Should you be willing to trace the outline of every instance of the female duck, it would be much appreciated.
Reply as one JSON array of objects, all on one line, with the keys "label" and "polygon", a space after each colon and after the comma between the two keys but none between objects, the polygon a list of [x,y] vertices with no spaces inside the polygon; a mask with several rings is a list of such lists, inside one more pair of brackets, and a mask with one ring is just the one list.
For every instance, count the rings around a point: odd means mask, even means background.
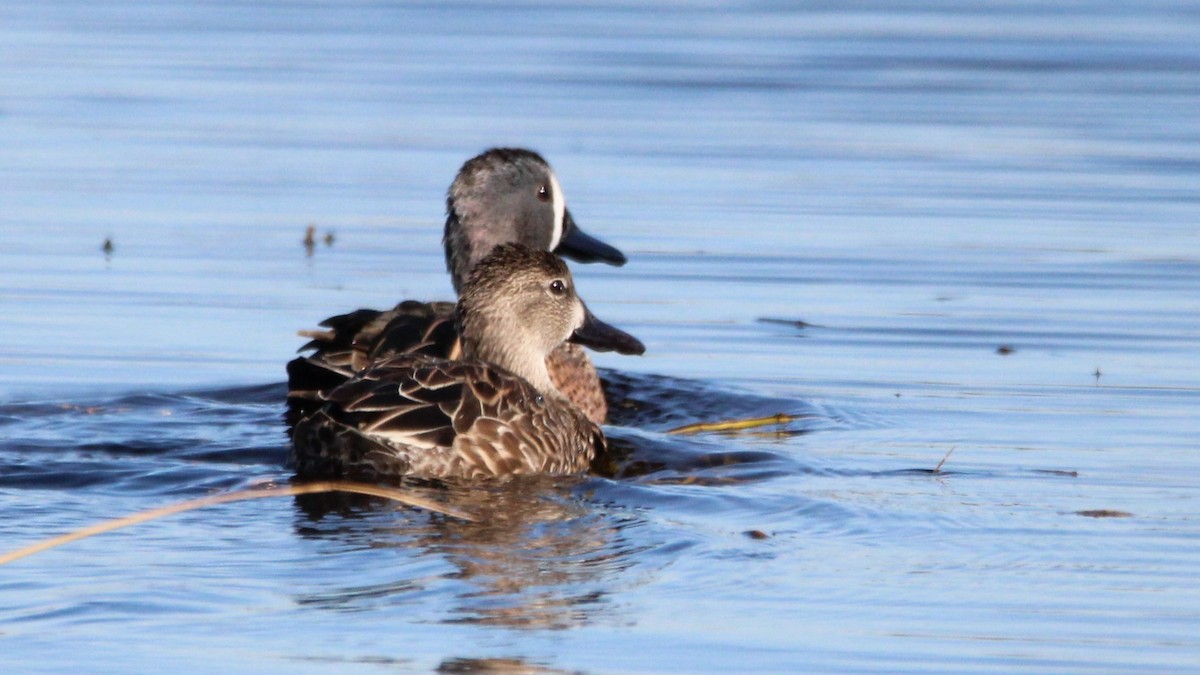
[{"label": "female duck", "polygon": [[602,431],[553,385],[545,357],[567,340],[599,350],[641,355],[645,349],[637,339],[594,318],[576,294],[567,266],[553,254],[517,244],[501,245],[472,269],[464,284],[456,313],[463,359],[452,361],[420,354],[402,354],[374,364],[328,393],[325,405],[297,422],[293,430],[294,460],[297,473],[303,476],[412,477],[427,479],[474,479],[538,473],[565,474],[585,471],[596,454],[606,448]]},{"label": "female duck", "polygon": [[[448,192],[444,243],[447,266],[456,292],[460,292],[470,270],[496,246],[511,242],[554,252],[581,262],[603,261],[617,266],[625,264],[626,257],[618,250],[585,234],[573,221],[554,172],[541,156],[524,149],[492,149],[464,163]],[[300,349],[314,352],[289,362],[289,426],[318,408],[326,393],[362,369],[397,354],[420,353],[447,358],[457,358],[453,303],[404,301],[389,311],[361,310],[322,321],[327,330],[301,333],[312,339]],[[596,370],[583,349],[568,343],[549,354],[548,371],[556,386],[596,423],[603,423],[608,409]]]}]

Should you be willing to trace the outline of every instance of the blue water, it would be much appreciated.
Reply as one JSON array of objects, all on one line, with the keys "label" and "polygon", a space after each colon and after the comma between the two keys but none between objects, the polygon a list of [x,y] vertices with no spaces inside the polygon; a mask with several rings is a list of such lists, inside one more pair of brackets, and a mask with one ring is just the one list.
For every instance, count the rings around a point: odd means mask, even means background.
[{"label": "blue water", "polygon": [[[109,518],[213,493],[286,481],[282,367],[319,319],[352,309],[452,296],[439,245],[445,189],[461,162],[490,145],[532,146],[553,162],[577,221],[630,256],[626,268],[573,266],[589,308],[647,343],[645,357],[598,356],[623,404],[607,430],[617,458],[603,475],[451,490],[436,497],[488,517],[475,525],[369,498],[301,497],[213,506],[68,545],[0,567],[0,666],[7,672],[346,672],[983,671],[1189,671],[1200,661],[1200,115],[1200,11],[1187,2],[852,3],[712,5],[434,4],[421,5],[8,2],[0,17],[0,553]],[[667,435],[678,424],[784,412],[792,423],[735,434]],[[311,253],[300,243],[310,223],[319,236]]]}]

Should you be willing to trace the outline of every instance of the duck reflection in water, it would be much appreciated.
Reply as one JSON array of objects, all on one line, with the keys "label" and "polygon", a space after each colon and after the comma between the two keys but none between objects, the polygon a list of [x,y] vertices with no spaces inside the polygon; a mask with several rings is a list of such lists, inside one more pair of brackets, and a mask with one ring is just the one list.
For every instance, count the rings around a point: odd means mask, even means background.
[{"label": "duck reflection in water", "polygon": [[[409,509],[396,518],[394,504],[377,498],[340,494],[305,495],[295,498],[298,509],[297,532],[305,539],[334,543],[330,556],[345,556],[348,548],[358,550],[397,549],[397,563],[388,570],[372,569],[371,583],[330,589],[299,598],[299,603],[343,611],[394,604],[405,608],[406,617],[414,611],[433,614],[427,620],[536,629],[561,629],[584,626],[599,620],[613,620],[618,607],[608,602],[609,593],[626,592],[638,579],[628,573],[642,547],[632,544],[622,531],[639,520],[625,515],[615,518],[578,497],[588,478],[532,476],[507,481],[413,487],[424,496],[486,517],[475,523]],[[446,563],[429,572],[430,561]],[[431,597],[445,598],[444,602],[431,601]]]}]

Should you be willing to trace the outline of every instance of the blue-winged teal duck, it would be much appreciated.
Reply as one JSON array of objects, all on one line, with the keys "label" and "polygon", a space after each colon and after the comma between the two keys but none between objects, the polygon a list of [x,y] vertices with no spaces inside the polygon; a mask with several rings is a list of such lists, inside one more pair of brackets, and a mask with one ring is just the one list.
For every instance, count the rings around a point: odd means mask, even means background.
[{"label": "blue-winged teal duck", "polygon": [[596,319],[579,298],[566,265],[554,254],[515,243],[499,246],[473,269],[464,283],[455,315],[462,346],[462,359],[450,360],[419,354],[403,354],[375,363],[327,393],[327,402],[298,421],[293,430],[294,464],[300,476],[375,478],[408,476],[425,479],[467,479],[503,477],[521,474],[567,474],[585,471],[606,442],[600,429],[554,386],[547,368],[546,355],[568,340],[594,349],[641,355],[645,347],[635,338]]},{"label": "blue-winged teal duck", "polygon": [[[464,163],[448,192],[444,244],[447,265],[456,292],[460,291],[469,271],[497,245],[513,242],[556,253],[581,262],[602,262],[623,266],[627,258],[618,250],[585,234],[574,222],[554,172],[542,156],[524,149],[492,149]],[[446,358],[457,357],[457,335],[452,315],[454,303],[406,301],[387,311],[365,309],[330,318],[320,324],[328,330],[303,332],[311,340],[300,349],[313,352],[288,363],[288,425],[320,406],[324,393],[370,365],[397,354],[418,353]],[[584,350],[572,343],[551,352],[547,364],[551,379],[593,422],[602,423],[607,416],[607,406],[596,370]]]}]

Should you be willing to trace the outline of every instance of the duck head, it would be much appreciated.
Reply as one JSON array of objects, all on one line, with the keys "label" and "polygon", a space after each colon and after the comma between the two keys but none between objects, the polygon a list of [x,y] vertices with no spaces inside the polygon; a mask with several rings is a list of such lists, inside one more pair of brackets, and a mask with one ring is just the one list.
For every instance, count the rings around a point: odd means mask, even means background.
[{"label": "duck head", "polygon": [[567,207],[561,187],[550,165],[539,154],[523,149],[495,148],[467,161],[459,171],[447,194],[447,217],[443,241],[447,264],[456,292],[462,293],[462,287],[472,269],[497,246],[507,243],[518,243],[537,250],[550,251],[581,262],[604,262],[618,266],[625,264],[626,258],[619,250],[585,233],[576,223]]},{"label": "duck head", "polygon": [[551,383],[546,367],[546,356],[566,341],[577,342],[601,351],[615,351],[625,354],[642,354],[646,348],[635,337],[597,319],[579,297],[566,264],[552,253],[520,244],[505,244],[497,247],[472,270],[464,284],[457,311],[464,357],[482,360],[502,367],[527,380],[544,394],[561,396]]}]

